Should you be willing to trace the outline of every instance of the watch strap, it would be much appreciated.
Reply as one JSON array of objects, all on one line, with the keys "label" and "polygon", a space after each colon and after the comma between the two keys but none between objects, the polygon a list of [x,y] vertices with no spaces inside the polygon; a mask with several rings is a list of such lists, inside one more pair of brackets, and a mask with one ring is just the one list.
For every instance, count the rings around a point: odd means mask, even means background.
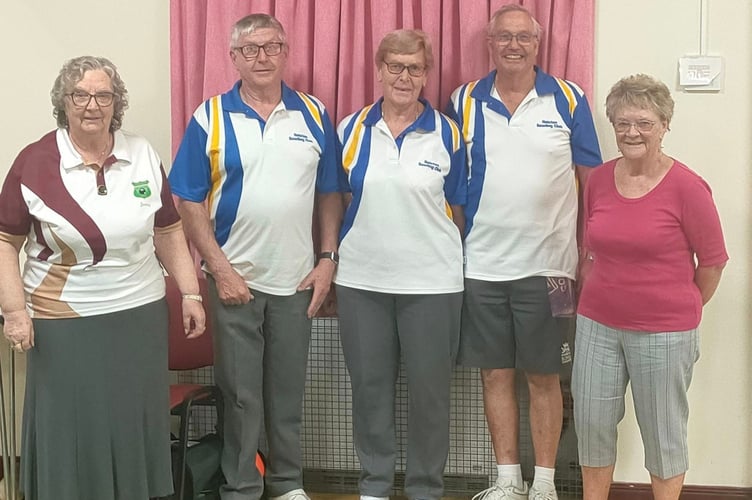
[{"label": "watch strap", "polygon": [[318,254],[318,259],[327,259],[331,260],[336,264],[340,263],[339,262],[339,256],[337,252],[331,251],[327,251],[329,252],[322,252]]}]

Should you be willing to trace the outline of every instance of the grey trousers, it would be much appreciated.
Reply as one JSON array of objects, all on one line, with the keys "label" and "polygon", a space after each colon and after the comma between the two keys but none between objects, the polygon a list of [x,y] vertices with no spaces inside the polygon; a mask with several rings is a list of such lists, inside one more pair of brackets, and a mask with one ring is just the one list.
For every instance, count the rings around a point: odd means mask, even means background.
[{"label": "grey trousers", "polygon": [[227,482],[220,490],[222,500],[258,500],[264,491],[264,482],[255,466],[255,457],[264,423],[268,448],[266,471],[266,489],[268,496],[278,496],[294,489],[302,488],[302,470],[300,440],[302,409],[311,327],[311,321],[306,314],[312,291],[304,291],[291,296],[276,296],[253,290],[254,300],[245,305],[225,306],[219,301],[214,281],[209,278],[214,333],[215,380],[222,393],[224,401],[224,438],[221,465]]},{"label": "grey trousers", "polygon": [[579,314],[577,320],[577,333],[572,378],[572,392],[574,399],[574,412],[580,463],[585,466],[600,467],[613,465],[616,460],[617,426],[625,414],[624,397],[628,383],[631,387],[637,420],[643,440],[646,468],[655,476],[665,479],[687,472],[689,465],[687,430],[689,409],[687,392],[691,383],[694,365],[700,356],[698,329],[677,332],[647,333],[611,328]]},{"label": "grey trousers", "polygon": [[404,493],[409,499],[440,500],[443,492],[443,474],[449,448],[450,384],[458,348],[462,293],[426,295],[387,294],[337,286],[338,307],[342,344],[346,363],[352,383],[354,444],[361,464],[360,495],[387,497],[392,491],[397,451],[395,432],[395,387],[402,357],[404,363],[408,389],[407,456]]}]

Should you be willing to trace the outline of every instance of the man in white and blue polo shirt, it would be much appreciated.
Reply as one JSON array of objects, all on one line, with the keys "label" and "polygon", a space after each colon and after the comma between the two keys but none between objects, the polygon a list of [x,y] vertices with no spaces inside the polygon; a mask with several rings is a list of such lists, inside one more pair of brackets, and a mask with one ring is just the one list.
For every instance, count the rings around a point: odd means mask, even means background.
[{"label": "man in white and blue polo shirt", "polygon": [[[466,210],[465,285],[459,364],[482,368],[485,410],[499,470],[496,484],[484,492],[484,500],[555,499],[554,469],[562,421],[562,397],[559,378],[563,325],[552,309],[546,280],[553,277],[570,285],[575,276],[578,258],[576,237],[578,205],[577,180],[583,186],[590,168],[602,163],[589,105],[577,85],[548,75],[535,66],[542,29],[526,9],[512,3],[496,11],[488,25],[488,48],[496,68],[485,78],[460,86],[452,95],[448,113],[458,122],[466,143],[470,175]],[[530,489],[522,479],[518,444],[519,420],[515,378],[516,367],[525,371],[530,395],[530,420],[535,456],[535,477]]]},{"label": "man in white and blue polo shirt", "polygon": [[[335,132],[324,106],[315,97],[289,89],[281,80],[288,54],[284,29],[276,18],[265,14],[252,14],[236,22],[232,32],[230,56],[241,80],[226,94],[211,98],[198,107],[190,121],[169,177],[187,233],[203,259],[203,267],[209,276],[213,322],[215,327],[215,376],[224,398],[224,443],[221,466],[227,482],[220,490],[222,500],[259,499],[265,489],[267,496],[281,500],[308,500],[302,486],[300,430],[311,319],[329,291],[338,257],[337,242],[346,179],[340,165]],[[263,422],[269,449],[265,478],[261,477],[254,464]],[[312,226],[314,197],[318,200],[321,251],[317,265],[314,261]]]}]

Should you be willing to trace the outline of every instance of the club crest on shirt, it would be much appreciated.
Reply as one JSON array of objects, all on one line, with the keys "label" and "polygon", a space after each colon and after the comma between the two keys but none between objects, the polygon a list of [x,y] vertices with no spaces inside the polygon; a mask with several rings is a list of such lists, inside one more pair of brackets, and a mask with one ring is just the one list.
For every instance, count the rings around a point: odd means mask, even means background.
[{"label": "club crest on shirt", "polygon": [[133,193],[135,197],[140,198],[148,198],[151,194],[151,190],[149,186],[149,180],[144,180],[146,181],[132,182],[132,184],[134,187]]}]

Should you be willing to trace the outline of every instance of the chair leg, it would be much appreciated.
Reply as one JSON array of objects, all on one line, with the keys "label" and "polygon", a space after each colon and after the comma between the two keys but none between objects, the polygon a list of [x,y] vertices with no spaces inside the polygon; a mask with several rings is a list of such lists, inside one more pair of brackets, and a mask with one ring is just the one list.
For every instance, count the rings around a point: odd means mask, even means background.
[{"label": "chair leg", "polygon": [[183,410],[180,415],[180,425],[178,445],[179,449],[179,471],[178,478],[176,478],[177,500],[190,500],[185,498],[185,489],[186,463],[188,443],[188,429],[191,407],[191,403],[187,401]]}]

